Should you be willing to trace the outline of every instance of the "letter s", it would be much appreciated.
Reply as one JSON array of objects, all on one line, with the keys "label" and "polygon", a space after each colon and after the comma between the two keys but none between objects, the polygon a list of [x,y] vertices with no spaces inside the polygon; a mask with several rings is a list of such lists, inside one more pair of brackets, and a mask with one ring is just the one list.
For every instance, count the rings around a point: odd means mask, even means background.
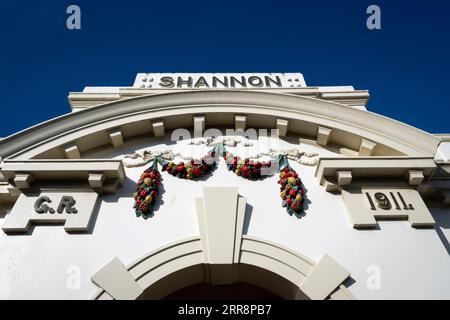
[{"label": "letter s", "polygon": [[165,76],[160,79],[160,81],[159,85],[163,87],[171,88],[175,86],[173,77]]}]

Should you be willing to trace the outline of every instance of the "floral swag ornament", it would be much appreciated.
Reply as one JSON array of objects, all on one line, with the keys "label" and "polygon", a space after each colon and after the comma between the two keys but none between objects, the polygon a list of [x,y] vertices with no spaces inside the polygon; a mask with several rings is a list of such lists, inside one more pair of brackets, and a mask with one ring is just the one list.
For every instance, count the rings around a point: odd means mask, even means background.
[{"label": "floral swag ornament", "polygon": [[154,161],[151,167],[147,169],[141,174],[140,178],[137,183],[137,190],[133,196],[135,201],[134,206],[135,212],[137,217],[142,216],[146,220],[153,212],[154,205],[159,192],[159,187],[161,183],[161,175],[158,170],[158,162],[165,161],[160,158]]},{"label": "floral swag ornament", "polygon": [[306,160],[301,157],[313,158],[318,154],[302,152],[294,149],[286,151],[271,150],[267,153],[260,153],[256,157],[270,156],[272,160],[260,162],[249,158],[242,159],[226,151],[224,143],[218,143],[201,159],[189,159],[185,162],[175,163],[169,160],[180,154],[174,154],[170,151],[157,152],[145,151],[141,154],[125,155],[123,160],[126,167],[140,166],[152,162],[151,166],[142,173],[137,183],[137,190],[134,194],[134,207],[137,218],[141,216],[145,219],[153,215],[154,206],[159,193],[162,178],[158,168],[158,164],[162,166],[162,171],[182,179],[196,180],[211,174],[216,169],[218,157],[223,157],[227,164],[228,170],[243,178],[251,180],[259,180],[278,172],[279,176],[280,194],[282,205],[290,215],[300,216],[304,208],[305,190],[298,174],[289,164],[290,159],[306,165],[315,165],[318,160]]}]

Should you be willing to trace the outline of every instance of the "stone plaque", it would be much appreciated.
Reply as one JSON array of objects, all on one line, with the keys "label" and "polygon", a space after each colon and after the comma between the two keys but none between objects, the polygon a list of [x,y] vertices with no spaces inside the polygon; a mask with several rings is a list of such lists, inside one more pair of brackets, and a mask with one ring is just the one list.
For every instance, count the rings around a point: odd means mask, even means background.
[{"label": "stone plaque", "polygon": [[181,89],[233,89],[256,88],[296,88],[307,87],[303,75],[300,73],[138,73],[133,86],[137,88],[156,89],[168,89],[172,88]]},{"label": "stone plaque", "polygon": [[342,189],[342,195],[349,218],[354,228],[362,228],[375,227],[378,225],[376,221],[378,219],[408,220],[412,227],[430,227],[434,226],[435,222],[428,209],[418,192],[412,188],[404,187],[393,188],[391,187],[367,186],[367,187],[362,186],[360,187],[353,187]]},{"label": "stone plaque", "polygon": [[25,192],[21,194],[9,214],[7,215],[6,220],[2,228],[4,232],[27,232],[31,224],[64,224],[64,229],[68,232],[85,232],[88,230],[98,197],[97,193],[93,191],[76,191],[67,190],[63,191],[43,191]]}]

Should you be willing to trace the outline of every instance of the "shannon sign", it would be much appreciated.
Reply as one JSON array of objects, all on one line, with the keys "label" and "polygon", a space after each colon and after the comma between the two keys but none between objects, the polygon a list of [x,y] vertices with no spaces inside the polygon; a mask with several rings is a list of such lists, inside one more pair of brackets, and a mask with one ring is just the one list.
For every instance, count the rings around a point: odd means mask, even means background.
[{"label": "shannon sign", "polygon": [[170,89],[174,88],[179,89],[234,89],[257,88],[293,88],[306,87],[305,81],[301,73],[139,73],[136,77],[134,87],[138,88],[155,89]]}]

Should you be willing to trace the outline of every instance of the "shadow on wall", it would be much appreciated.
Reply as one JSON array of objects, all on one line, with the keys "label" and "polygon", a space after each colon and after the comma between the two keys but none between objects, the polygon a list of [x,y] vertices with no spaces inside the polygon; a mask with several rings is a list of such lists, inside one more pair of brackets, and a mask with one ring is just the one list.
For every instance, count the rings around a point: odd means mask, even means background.
[{"label": "shadow on wall", "polygon": [[432,210],[431,209],[433,217],[435,219],[436,223],[435,229],[437,234],[442,242],[448,254],[450,255],[450,244],[449,240],[450,236],[450,208],[441,208]]},{"label": "shadow on wall", "polygon": [[[127,177],[126,177],[121,188],[117,190],[115,194],[105,196],[101,199],[107,203],[117,203],[120,198],[133,198],[133,195],[137,190],[135,181]],[[159,208],[164,204],[163,195],[165,193],[164,184],[164,176],[162,173],[162,179],[157,198],[155,202],[154,207],[152,211],[152,214],[147,217],[152,218],[154,214],[158,212]],[[134,214],[134,207],[133,209],[134,199],[130,206],[130,213]],[[143,172],[148,166],[143,166]]]},{"label": "shadow on wall", "polygon": [[252,206],[248,203],[246,203],[245,214],[244,218],[243,231],[243,235],[247,235],[253,211],[253,206]]}]

